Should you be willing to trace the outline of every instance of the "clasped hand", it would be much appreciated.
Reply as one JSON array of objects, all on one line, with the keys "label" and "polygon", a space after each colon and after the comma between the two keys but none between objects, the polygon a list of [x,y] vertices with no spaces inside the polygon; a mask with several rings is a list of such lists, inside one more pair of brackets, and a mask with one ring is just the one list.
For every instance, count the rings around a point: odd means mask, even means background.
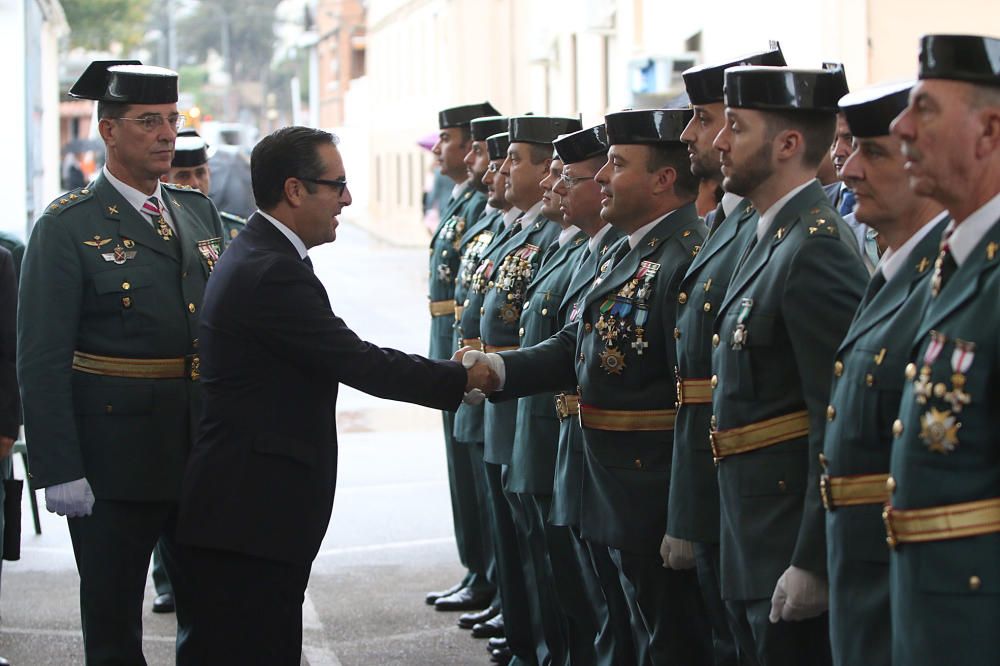
[{"label": "clasped hand", "polygon": [[497,367],[502,368],[502,360],[495,354],[485,354],[470,347],[464,347],[456,352],[452,360],[461,362],[467,371],[467,382],[464,401],[469,404],[479,404],[484,400],[485,396],[499,389],[501,382]]}]

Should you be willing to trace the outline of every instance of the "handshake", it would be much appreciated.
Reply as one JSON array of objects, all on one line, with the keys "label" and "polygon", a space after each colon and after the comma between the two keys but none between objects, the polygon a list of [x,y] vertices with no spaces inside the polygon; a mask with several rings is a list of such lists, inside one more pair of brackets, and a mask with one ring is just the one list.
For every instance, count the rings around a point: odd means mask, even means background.
[{"label": "handshake", "polygon": [[467,371],[467,383],[463,400],[466,404],[477,405],[483,402],[486,396],[502,388],[505,380],[505,367],[502,359],[497,353],[485,353],[470,347],[463,347],[456,352],[452,358],[453,361],[461,362]]}]

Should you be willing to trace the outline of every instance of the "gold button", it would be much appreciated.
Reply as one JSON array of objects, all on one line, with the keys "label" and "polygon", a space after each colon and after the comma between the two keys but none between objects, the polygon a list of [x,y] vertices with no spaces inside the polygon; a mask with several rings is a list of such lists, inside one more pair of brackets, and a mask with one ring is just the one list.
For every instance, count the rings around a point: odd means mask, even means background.
[{"label": "gold button", "polygon": [[891,476],[886,479],[886,490],[890,493],[894,493],[896,489],[897,485],[895,479]]},{"label": "gold button", "polygon": [[836,415],[836,411],[833,405],[828,405],[826,412],[826,416],[828,421],[833,421]]},{"label": "gold button", "polygon": [[703,310],[706,312],[710,312],[712,307],[710,302],[705,302],[703,306]]},{"label": "gold button", "polygon": [[643,465],[641,459],[635,459],[634,461],[634,465],[636,469],[642,469]]},{"label": "gold button", "polygon": [[530,305],[530,301],[525,301],[525,302],[522,309],[525,310],[529,309]]},{"label": "gold button", "polygon": [[127,296],[126,296],[121,299],[122,306],[126,309],[131,308],[132,304],[131,298]]},{"label": "gold button", "polygon": [[681,304],[685,304],[687,301],[687,294],[684,292],[680,292],[679,296],[678,297],[678,302]]},{"label": "gold button", "polygon": [[181,273],[182,277],[182,278],[186,279],[188,277],[188,273],[185,271]]},{"label": "gold button", "polygon": [[714,389],[717,387],[718,383],[718,379],[717,375],[712,375],[710,383],[712,388]]},{"label": "gold button", "polygon": [[199,345],[199,340],[198,338],[194,338],[192,341],[192,347],[195,349],[197,349]]},{"label": "gold button", "polygon": [[675,327],[673,332],[673,336],[675,340],[676,340],[680,339],[681,335],[681,330],[677,327]]},{"label": "gold button", "polygon": [[784,480],[780,480],[777,485],[777,486],[780,491],[784,491],[787,489],[787,485],[785,481]]},{"label": "gold button", "polygon": [[828,464],[828,460],[824,453],[820,452],[818,455],[818,459],[821,466],[825,471]]},{"label": "gold button", "polygon": [[892,429],[893,437],[898,438],[903,434],[904,428],[902,421],[900,419],[896,419],[893,424]]},{"label": "gold button", "polygon": [[584,324],[584,328],[585,332],[590,332],[592,329],[592,325],[588,322]]},{"label": "gold button", "polygon": [[464,301],[463,307],[468,307],[470,302],[469,298]]},{"label": "gold button", "polygon": [[547,308],[543,308],[541,313],[543,316],[547,315],[548,311]]},{"label": "gold button", "polygon": [[915,363],[908,363],[905,369],[905,376],[907,380],[912,381],[916,376],[917,371]]},{"label": "gold button", "polygon": [[940,399],[944,397],[947,392],[947,387],[942,383],[938,383],[934,385],[933,390],[934,396]]},{"label": "gold button", "polygon": [[844,367],[843,363],[839,360],[837,360],[834,365],[834,376],[838,378],[842,376],[843,371]]},{"label": "gold button", "polygon": [[580,362],[584,362],[585,358],[583,353],[580,353],[578,357],[578,359]]},{"label": "gold button", "polygon": [[131,287],[130,283],[126,281],[122,283],[121,288],[124,290],[129,290]]},{"label": "gold button", "polygon": [[981,588],[982,582],[979,576],[974,575],[969,578],[969,589],[972,591],[977,591]]},{"label": "gold button", "polygon": [[873,374],[869,373],[867,373],[865,378],[866,384],[868,387],[872,387],[874,384],[874,378]]},{"label": "gold button", "polygon": [[489,281],[488,283],[488,287],[491,288],[493,288],[495,285],[494,281]]},{"label": "gold button", "polygon": [[441,256],[443,257],[447,257],[448,252],[446,251],[448,250],[442,250]]},{"label": "gold button", "polygon": [[720,337],[718,334],[714,334],[712,338],[712,343],[713,347],[718,347],[720,343]]},{"label": "gold button", "polygon": [[519,330],[519,336],[523,337],[525,333],[525,330],[522,326]]},{"label": "gold button", "polygon": [[485,307],[481,307],[480,310],[480,316],[486,315],[485,314]]},{"label": "gold button", "polygon": [[189,303],[188,305],[188,309],[190,313],[195,313],[196,309],[196,307],[194,303]]}]

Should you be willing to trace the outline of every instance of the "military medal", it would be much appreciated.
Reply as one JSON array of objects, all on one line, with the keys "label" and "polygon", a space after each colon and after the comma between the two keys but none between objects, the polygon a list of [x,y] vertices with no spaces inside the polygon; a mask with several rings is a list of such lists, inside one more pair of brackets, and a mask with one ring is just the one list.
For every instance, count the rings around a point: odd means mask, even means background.
[{"label": "military medal", "polygon": [[636,350],[637,355],[642,356],[644,348],[648,348],[649,344],[644,339],[644,329],[638,326],[635,328],[635,340],[631,343],[631,347]]},{"label": "military medal", "polygon": [[526,243],[505,257],[499,271],[496,282],[496,290],[506,293],[507,302],[500,306],[498,316],[507,325],[511,326],[516,325],[520,317],[522,303],[527,286],[531,279],[533,271],[532,261],[540,250],[539,246]]},{"label": "military medal", "polygon": [[611,347],[606,349],[600,353],[600,367],[610,374],[620,375],[625,367],[625,360],[623,354],[615,348]]},{"label": "military medal", "polygon": [[199,252],[205,260],[210,273],[214,269],[214,265],[218,260],[221,253],[221,238],[210,239],[198,241],[197,246]]},{"label": "military medal", "polygon": [[134,259],[137,253],[137,250],[127,250],[120,244],[115,246],[112,252],[106,253],[102,253],[102,257],[105,261],[114,263],[119,265],[123,264],[128,260]]},{"label": "military medal", "polygon": [[931,340],[924,354],[923,363],[918,379],[914,383],[914,396],[917,403],[922,405],[926,403],[933,393],[933,388],[931,380],[932,368],[939,356],[947,339],[944,335],[935,331],[931,331],[930,336]]},{"label": "military medal", "polygon": [[956,414],[961,413],[962,409],[971,402],[971,397],[964,389],[966,382],[966,373],[970,367],[975,357],[975,343],[955,339],[955,348],[951,357],[951,365],[953,372],[951,377],[952,389],[943,395],[944,399],[951,404],[952,409]]},{"label": "military medal", "polygon": [[501,306],[499,310],[499,317],[506,325],[514,325],[519,321],[520,313],[518,307],[512,303],[506,303]]},{"label": "military medal", "polygon": [[83,241],[83,245],[84,244],[91,247],[100,248],[107,244],[111,243],[113,241],[109,238],[102,239],[102,237],[98,235],[95,235],[92,240]]},{"label": "military medal", "polygon": [[921,428],[920,437],[931,452],[946,454],[952,452],[959,443],[957,433],[961,426],[949,410],[940,411],[933,407],[921,417]]},{"label": "military medal", "polygon": [[746,343],[748,335],[745,322],[749,318],[754,302],[752,298],[743,298],[741,301],[741,308],[737,318],[737,325],[732,334],[731,348],[734,350],[741,350]]},{"label": "military medal", "polygon": [[437,272],[438,280],[446,282],[450,280],[451,274],[452,272],[450,267],[446,264],[439,264],[437,268]]},{"label": "military medal", "polygon": [[156,221],[157,228],[156,233],[165,241],[170,241],[173,237],[173,231],[161,215]]}]

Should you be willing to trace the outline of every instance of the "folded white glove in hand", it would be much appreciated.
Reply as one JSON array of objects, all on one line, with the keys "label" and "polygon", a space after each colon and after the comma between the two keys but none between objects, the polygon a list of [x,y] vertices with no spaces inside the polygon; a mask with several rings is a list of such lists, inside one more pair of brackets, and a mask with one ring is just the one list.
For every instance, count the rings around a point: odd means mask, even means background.
[{"label": "folded white glove in hand", "polygon": [[463,366],[467,369],[472,368],[477,362],[485,362],[499,379],[497,390],[501,390],[504,386],[505,382],[505,365],[502,357],[495,353],[486,353],[476,350],[469,350],[464,355],[462,359]]},{"label": "folded white glove in hand", "polygon": [[828,583],[827,579],[795,566],[790,566],[778,580],[771,600],[770,623],[776,623],[781,619],[788,621],[798,621],[818,616],[828,609]]},{"label": "folded white glove in hand", "polygon": [[478,389],[474,389],[465,393],[463,397],[463,403],[474,406],[482,404],[486,397],[484,393]]},{"label": "folded white glove in hand", "polygon": [[664,568],[676,570],[684,570],[693,568],[695,565],[695,560],[692,542],[685,540],[676,538],[665,534],[660,547],[660,552]]},{"label": "folded white glove in hand", "polygon": [[90,485],[86,478],[81,478],[70,482],[59,484],[45,488],[45,495],[46,509],[61,516],[72,517],[78,517],[87,516],[91,514],[95,499]]}]

